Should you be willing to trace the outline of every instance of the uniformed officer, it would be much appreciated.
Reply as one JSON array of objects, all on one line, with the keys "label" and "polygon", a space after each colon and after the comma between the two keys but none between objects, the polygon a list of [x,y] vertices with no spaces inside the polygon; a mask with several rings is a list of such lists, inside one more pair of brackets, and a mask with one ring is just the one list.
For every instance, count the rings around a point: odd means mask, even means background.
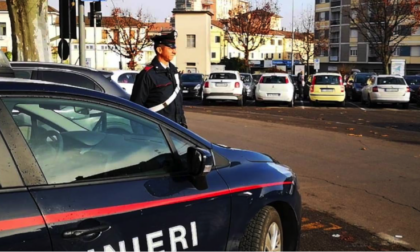
[{"label": "uniformed officer", "polygon": [[154,47],[156,54],[150,65],[147,65],[137,76],[133,88],[130,100],[164,116],[187,128],[187,125],[183,109],[183,98],[181,90],[181,84],[178,69],[170,62],[176,54],[175,35],[175,30],[169,34],[153,37]]}]

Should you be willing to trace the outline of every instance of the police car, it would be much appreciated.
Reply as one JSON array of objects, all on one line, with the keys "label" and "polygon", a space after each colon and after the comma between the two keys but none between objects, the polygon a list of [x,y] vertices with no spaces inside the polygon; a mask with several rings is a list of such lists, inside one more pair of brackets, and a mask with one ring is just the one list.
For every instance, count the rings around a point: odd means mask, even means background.
[{"label": "police car", "polygon": [[296,176],[291,169],[266,155],[250,151],[236,149],[212,143],[160,115],[127,100],[95,91],[63,85],[52,85],[44,82],[6,78],[0,79],[0,250],[37,250],[112,251],[243,250],[274,251],[298,249],[301,221],[301,203]]}]

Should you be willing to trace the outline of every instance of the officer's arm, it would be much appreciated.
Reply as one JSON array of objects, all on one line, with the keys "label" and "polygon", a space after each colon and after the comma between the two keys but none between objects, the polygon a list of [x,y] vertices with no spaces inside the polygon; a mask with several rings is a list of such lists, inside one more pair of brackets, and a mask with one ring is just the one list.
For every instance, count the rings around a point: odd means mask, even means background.
[{"label": "officer's arm", "polygon": [[149,76],[146,71],[142,71],[137,77],[135,82],[134,85],[132,95],[130,100],[134,102],[143,106],[144,106],[145,103],[149,95],[149,92],[152,86],[152,82]]}]

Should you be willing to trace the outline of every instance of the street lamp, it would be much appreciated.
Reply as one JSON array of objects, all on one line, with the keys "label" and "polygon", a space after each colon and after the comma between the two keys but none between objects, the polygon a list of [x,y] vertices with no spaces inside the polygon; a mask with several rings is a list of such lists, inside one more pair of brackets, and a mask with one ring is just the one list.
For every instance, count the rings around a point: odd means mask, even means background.
[{"label": "street lamp", "polygon": [[294,0],[292,0],[292,57],[291,62],[292,74],[294,74],[294,45]]}]

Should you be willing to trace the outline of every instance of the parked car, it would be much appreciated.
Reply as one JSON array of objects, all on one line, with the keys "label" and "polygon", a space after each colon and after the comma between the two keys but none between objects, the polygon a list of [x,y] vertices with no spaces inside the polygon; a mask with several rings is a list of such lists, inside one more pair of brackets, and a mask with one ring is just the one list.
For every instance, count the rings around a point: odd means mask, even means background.
[{"label": "parked car", "polygon": [[373,107],[379,103],[385,103],[402,104],[404,109],[408,109],[410,100],[410,90],[409,86],[405,82],[404,78],[398,75],[378,75],[371,77],[371,84],[365,86],[362,91],[362,103],[367,103],[368,107]]},{"label": "parked car", "polygon": [[359,101],[361,100],[362,90],[368,83],[367,84],[368,81],[371,77],[376,75],[376,73],[359,72],[355,72],[352,76],[351,75],[346,86],[346,95],[349,100],[354,101]]},{"label": "parked car", "polygon": [[255,102],[257,106],[258,105],[269,102],[286,102],[289,107],[294,107],[295,97],[295,86],[293,85],[293,81],[288,74],[284,73],[267,73],[263,74],[260,80],[256,86],[256,98]]},{"label": "parked car", "polygon": [[326,72],[324,73],[318,73],[313,75],[309,95],[310,100],[311,104],[316,105],[320,103],[337,103],[344,108],[345,104],[345,98],[346,98],[344,85],[341,74],[335,73]]},{"label": "parked car", "polygon": [[246,98],[252,100],[254,99],[255,84],[254,81],[252,74],[246,73],[240,73],[241,79],[243,81],[245,89],[246,89]]},{"label": "parked car", "polygon": [[133,87],[137,74],[139,74],[139,71],[127,70],[119,70],[111,72],[113,73],[111,77],[112,80],[120,85],[122,89],[124,89],[127,93],[131,95]]},{"label": "parked car", "polygon": [[220,251],[224,250],[245,251],[261,250],[280,251],[298,250],[301,227],[301,199],[298,179],[291,169],[265,154],[214,144],[163,116],[128,100],[90,90],[56,84],[52,85],[33,80],[3,79],[0,84],[0,206],[0,251],[7,251],[152,251],[157,248],[167,251],[185,250],[202,251]]},{"label": "parked car", "polygon": [[243,106],[246,101],[246,90],[240,76],[240,73],[237,71],[224,71],[220,72],[215,72],[211,73],[208,79],[204,84],[203,94],[202,101],[205,106],[210,101],[222,100],[233,101],[237,101],[239,106]]},{"label": "parked car", "polygon": [[418,101],[417,93],[420,88],[420,75],[405,75],[404,78],[406,82],[410,89],[411,94],[410,97],[410,101],[412,102],[416,102]]},{"label": "parked car", "polygon": [[73,65],[55,63],[35,62],[10,62],[11,66],[13,69],[17,78],[22,78],[26,79],[39,80],[57,83],[62,83],[77,87],[82,87],[94,90],[112,95],[126,99],[130,99],[130,95],[124,90],[114,81],[112,79],[113,72],[103,71],[99,71],[95,69]]},{"label": "parked car", "polygon": [[181,75],[183,98],[202,98],[202,92],[204,81],[204,75],[199,73],[185,73]]}]

